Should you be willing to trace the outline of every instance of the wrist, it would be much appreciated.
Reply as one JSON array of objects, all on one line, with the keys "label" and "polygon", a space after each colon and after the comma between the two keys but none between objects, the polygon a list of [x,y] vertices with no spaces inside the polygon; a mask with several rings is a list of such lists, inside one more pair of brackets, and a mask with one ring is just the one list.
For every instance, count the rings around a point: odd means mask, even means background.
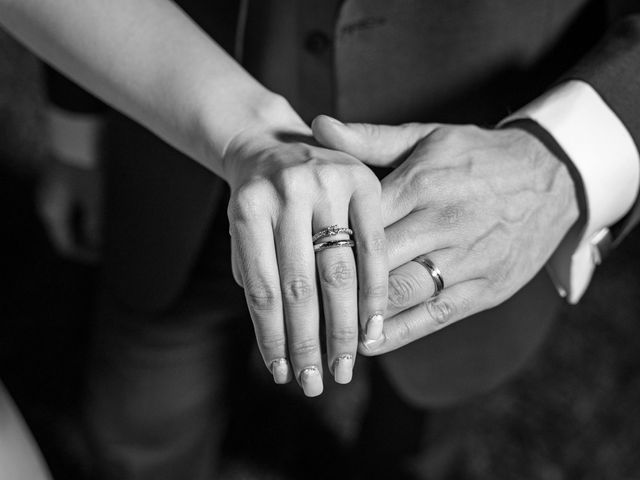
[{"label": "wrist", "polygon": [[512,130],[519,137],[519,143],[523,146],[526,164],[534,179],[535,190],[549,196],[550,204],[555,209],[555,215],[552,215],[554,226],[559,235],[558,242],[573,228],[578,228],[585,222],[579,221],[585,214],[584,193],[580,177],[575,171],[572,164],[562,149],[554,142],[552,137],[547,138],[546,133],[542,128],[540,132],[535,129],[536,125],[533,121],[531,126],[525,122],[516,122],[505,126],[503,130]]},{"label": "wrist", "polygon": [[203,112],[201,124],[202,136],[205,140],[203,149],[204,163],[212,166],[212,171],[227,181],[233,174],[235,167],[234,162],[228,159],[234,156],[227,155],[231,145],[252,140],[259,142],[271,141],[276,142],[277,132],[288,132],[296,134],[309,134],[310,130],[290,105],[286,99],[261,87],[257,92],[242,96],[242,101],[226,111],[219,109],[207,109]]}]

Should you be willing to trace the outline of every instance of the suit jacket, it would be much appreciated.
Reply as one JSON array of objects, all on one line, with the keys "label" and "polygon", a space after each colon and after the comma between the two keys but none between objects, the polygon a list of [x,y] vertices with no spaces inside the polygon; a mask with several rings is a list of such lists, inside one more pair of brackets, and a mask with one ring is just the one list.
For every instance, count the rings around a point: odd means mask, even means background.
[{"label": "suit jacket", "polygon": [[[334,114],[343,120],[388,123],[431,121],[492,125],[563,78],[580,78],[593,86],[628,128],[636,144],[640,146],[640,15],[631,15],[634,2],[590,0],[401,0],[292,1],[281,13],[287,40],[275,46],[265,41],[274,25],[265,25],[260,11],[268,1],[249,3],[244,50],[246,66],[270,88],[284,94],[307,120],[320,113]],[[181,295],[203,246],[219,196],[219,181],[200,166],[184,158],[140,129],[135,141],[113,142],[107,165],[109,172],[105,278],[114,295],[131,308],[159,311],[170,307]],[[532,282],[505,303],[380,358],[394,385],[412,402],[423,405],[447,404],[493,387],[518,370],[543,339],[561,302],[547,277],[541,272]],[[208,18],[217,21],[204,27],[219,41],[221,26],[233,24],[236,11],[228,6]],[[637,202],[631,213],[616,226],[617,242],[640,220],[640,206]],[[115,122],[110,134],[131,139],[133,124],[121,118]],[[222,43],[230,46],[233,42],[222,32]],[[224,3],[209,2],[213,9]],[[293,75],[283,74],[294,65]],[[273,1],[272,8],[284,1]]]}]

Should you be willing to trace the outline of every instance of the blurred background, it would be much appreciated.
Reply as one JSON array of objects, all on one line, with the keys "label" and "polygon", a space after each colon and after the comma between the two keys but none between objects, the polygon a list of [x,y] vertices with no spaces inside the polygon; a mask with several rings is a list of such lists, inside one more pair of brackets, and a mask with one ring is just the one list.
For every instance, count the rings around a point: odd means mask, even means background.
[{"label": "blurred background", "polygon": [[[581,305],[565,309],[540,352],[519,377],[491,393],[454,408],[432,413],[427,454],[414,465],[429,479],[640,479],[640,307],[640,232],[636,231],[601,266]],[[18,404],[42,449],[56,479],[91,479],[91,462],[78,417],[87,342],[98,269],[61,260],[50,245],[34,209],[34,194],[39,176],[47,161],[43,116],[44,98],[40,63],[0,31],[0,376]],[[226,448],[224,479],[251,479],[339,478],[343,460],[355,435],[368,387],[361,374],[349,389],[331,389],[322,401],[304,399],[298,392],[272,388],[263,372],[257,370],[254,385],[237,403]],[[300,473],[312,450],[318,466],[312,473]],[[367,369],[366,360],[359,361],[357,369]],[[256,433],[248,437],[242,434],[248,427]]]}]

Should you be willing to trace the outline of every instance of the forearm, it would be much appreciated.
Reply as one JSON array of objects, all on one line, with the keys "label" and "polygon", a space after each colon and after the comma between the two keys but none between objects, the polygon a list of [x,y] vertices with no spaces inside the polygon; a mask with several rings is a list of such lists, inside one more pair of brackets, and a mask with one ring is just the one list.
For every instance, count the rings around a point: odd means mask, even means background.
[{"label": "forearm", "polygon": [[0,0],[0,22],[36,53],[108,103],[130,116],[215,173],[223,175],[220,159],[226,145],[233,136],[248,125],[263,122],[284,123],[298,121],[297,117],[283,101],[260,85],[171,2],[155,0],[91,0]]}]

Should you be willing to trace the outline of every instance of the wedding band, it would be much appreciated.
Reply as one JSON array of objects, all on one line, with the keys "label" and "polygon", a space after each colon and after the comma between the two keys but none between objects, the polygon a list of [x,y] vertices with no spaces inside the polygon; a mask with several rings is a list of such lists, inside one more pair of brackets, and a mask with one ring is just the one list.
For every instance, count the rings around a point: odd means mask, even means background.
[{"label": "wedding band", "polygon": [[332,248],[347,247],[353,247],[356,243],[352,240],[341,240],[337,241],[330,241],[314,244],[314,254],[324,250]]},{"label": "wedding band", "polygon": [[341,233],[345,233],[349,235],[353,235],[353,231],[347,227],[340,227],[337,225],[332,225],[314,234],[312,238],[312,243],[314,243],[321,238],[329,236],[333,236],[337,235]]},{"label": "wedding band", "polygon": [[442,275],[440,271],[426,255],[422,255],[417,257],[412,260],[417,263],[424,267],[427,271],[432,279],[434,284],[434,292],[432,296],[433,297],[437,296],[444,288],[444,281]]}]

